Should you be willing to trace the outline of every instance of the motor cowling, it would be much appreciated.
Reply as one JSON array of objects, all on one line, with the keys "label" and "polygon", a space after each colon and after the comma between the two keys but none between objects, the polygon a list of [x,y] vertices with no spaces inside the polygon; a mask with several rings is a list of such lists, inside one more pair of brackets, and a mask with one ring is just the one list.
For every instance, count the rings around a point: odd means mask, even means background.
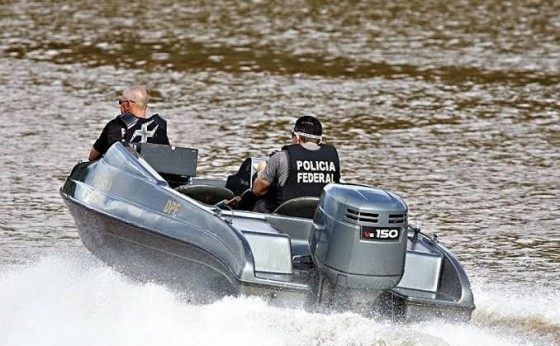
[{"label": "motor cowling", "polygon": [[407,232],[407,205],[399,196],[386,190],[364,186],[340,184],[329,184],[324,188],[314,220],[313,229],[310,235],[311,252],[318,271],[328,279],[333,286],[354,289],[383,290],[395,287],[403,277],[406,252]]}]

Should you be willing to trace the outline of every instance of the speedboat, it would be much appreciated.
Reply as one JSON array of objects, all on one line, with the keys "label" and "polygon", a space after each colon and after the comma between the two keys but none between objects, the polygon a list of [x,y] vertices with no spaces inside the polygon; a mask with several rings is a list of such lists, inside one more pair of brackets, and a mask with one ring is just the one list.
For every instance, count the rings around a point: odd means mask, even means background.
[{"label": "speedboat", "polygon": [[247,158],[237,173],[222,180],[200,178],[196,175],[198,155],[197,149],[151,144],[134,145],[118,142],[99,160],[77,163],[59,191],[76,223],[81,241],[90,252],[113,267],[137,279],[160,282],[174,289],[189,293],[195,302],[206,303],[228,296],[258,296],[274,304],[301,307],[315,312],[348,311],[399,321],[415,321],[437,318],[456,321],[469,321],[475,307],[469,279],[457,258],[437,238],[408,223],[408,206],[398,194],[379,188],[357,184],[335,183],[326,185],[320,197],[302,197],[287,201],[270,214],[251,211],[251,182],[255,164],[263,158]]}]

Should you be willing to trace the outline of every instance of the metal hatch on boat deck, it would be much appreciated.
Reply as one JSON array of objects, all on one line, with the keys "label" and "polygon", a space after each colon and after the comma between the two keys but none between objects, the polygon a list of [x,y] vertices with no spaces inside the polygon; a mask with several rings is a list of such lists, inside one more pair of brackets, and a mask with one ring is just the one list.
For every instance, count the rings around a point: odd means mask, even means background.
[{"label": "metal hatch on boat deck", "polygon": [[254,258],[256,275],[259,276],[282,275],[290,275],[293,273],[291,259],[291,241],[289,236],[280,232],[261,219],[243,218],[234,218],[233,225],[243,233],[250,245]]}]

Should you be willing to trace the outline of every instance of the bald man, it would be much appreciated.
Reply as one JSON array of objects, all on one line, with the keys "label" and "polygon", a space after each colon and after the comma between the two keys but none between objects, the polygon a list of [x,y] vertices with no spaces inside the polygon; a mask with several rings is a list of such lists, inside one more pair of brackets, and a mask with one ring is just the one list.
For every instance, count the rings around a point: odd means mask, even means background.
[{"label": "bald man", "polygon": [[143,86],[132,86],[123,92],[118,101],[120,106],[120,114],[115,118],[107,123],[100,135],[93,145],[89,155],[89,160],[95,160],[103,156],[112,144],[119,141],[123,141],[131,143],[141,143],[170,144],[167,134],[167,121],[156,113],[146,119],[146,114],[148,102],[148,94],[146,90]]}]

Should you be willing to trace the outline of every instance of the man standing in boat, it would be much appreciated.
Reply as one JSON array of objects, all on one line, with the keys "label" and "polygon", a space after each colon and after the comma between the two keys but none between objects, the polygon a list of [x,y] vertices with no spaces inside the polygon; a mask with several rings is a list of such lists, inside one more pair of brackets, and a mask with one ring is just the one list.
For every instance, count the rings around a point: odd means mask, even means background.
[{"label": "man standing in boat", "polygon": [[157,114],[151,116],[146,119],[146,114],[148,102],[148,95],[146,89],[142,86],[133,86],[124,91],[118,101],[119,102],[121,114],[106,124],[99,137],[93,145],[89,155],[89,160],[95,160],[104,155],[111,145],[119,141],[125,141],[131,143],[141,143],[170,144],[167,134],[167,121]]},{"label": "man standing in boat", "polygon": [[337,151],[334,146],[320,143],[322,134],[322,124],[313,116],[302,116],[297,120],[292,133],[292,144],[283,147],[281,151],[271,156],[265,167],[261,167],[252,189],[255,196],[260,197],[266,195],[266,198],[259,200],[255,207],[255,211],[264,212],[270,212],[284,202],[297,197],[310,196],[319,197],[324,186],[330,183],[338,183],[340,179],[340,165]]}]

